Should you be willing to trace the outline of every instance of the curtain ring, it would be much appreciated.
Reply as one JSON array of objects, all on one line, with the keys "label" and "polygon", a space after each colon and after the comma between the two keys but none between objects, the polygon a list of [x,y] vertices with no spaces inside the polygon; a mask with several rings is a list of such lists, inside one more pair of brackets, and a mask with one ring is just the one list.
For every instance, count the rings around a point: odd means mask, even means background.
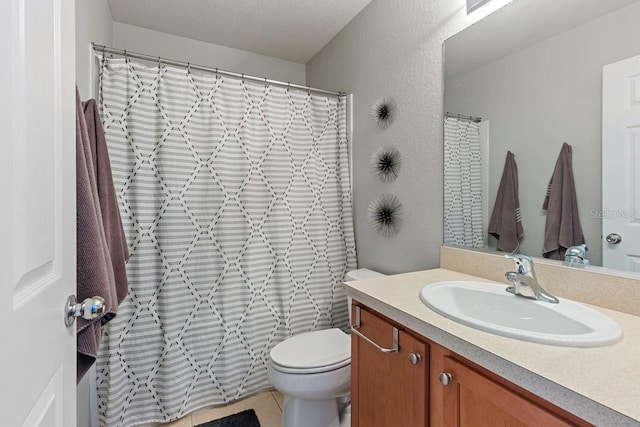
[{"label": "curtain ring", "polygon": [[191,74],[190,62],[188,62],[187,65],[187,73],[190,74]]},{"label": "curtain ring", "polygon": [[290,82],[287,82],[287,91],[291,90],[290,89],[290,85],[291,86]]},{"label": "curtain ring", "polygon": [[265,88],[267,88],[267,78],[266,77],[264,78]]}]

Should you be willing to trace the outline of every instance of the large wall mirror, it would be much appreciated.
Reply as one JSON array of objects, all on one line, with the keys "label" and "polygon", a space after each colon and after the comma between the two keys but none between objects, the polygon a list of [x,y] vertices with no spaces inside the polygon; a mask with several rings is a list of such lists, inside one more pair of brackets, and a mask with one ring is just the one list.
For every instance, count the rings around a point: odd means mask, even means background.
[{"label": "large wall mirror", "polygon": [[[632,250],[619,245],[603,243],[603,235],[612,232],[606,220],[619,218],[640,229],[640,216],[634,205],[615,199],[603,205],[603,197],[619,192],[619,187],[640,197],[640,178],[634,191],[634,183],[602,187],[603,174],[614,173],[611,169],[640,165],[640,149],[635,164],[628,159],[631,152],[620,143],[619,154],[622,163],[603,164],[603,67],[640,54],[640,0],[585,1],[581,0],[516,0],[445,41],[445,78],[444,111],[464,126],[465,121],[480,123],[468,131],[480,155],[471,156],[473,185],[472,194],[448,183],[448,174],[455,174],[448,167],[445,152],[445,193],[453,191],[455,197],[470,197],[483,204],[462,215],[482,218],[482,232],[463,241],[444,241],[448,244],[496,248],[496,238],[487,235],[487,226],[493,210],[508,151],[512,152],[517,165],[520,212],[524,233],[518,252],[540,258],[543,252],[546,212],[542,208],[548,184],[564,142],[571,145],[578,212],[588,249],[587,256],[592,265],[604,265],[611,268],[640,271]],[[445,235],[462,217],[450,216],[445,202]],[[637,84],[630,80],[631,98],[637,89],[636,100],[640,106],[640,76]],[[622,237],[625,244],[639,239],[630,235]],[[445,118],[445,140],[449,128]]]}]

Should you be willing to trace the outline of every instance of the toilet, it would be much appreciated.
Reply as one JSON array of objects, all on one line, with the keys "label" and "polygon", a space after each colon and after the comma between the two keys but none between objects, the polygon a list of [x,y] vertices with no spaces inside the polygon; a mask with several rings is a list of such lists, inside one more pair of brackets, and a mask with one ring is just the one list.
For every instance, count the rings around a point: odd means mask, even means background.
[{"label": "toilet", "polygon": [[[282,427],[350,427],[350,408],[349,404],[351,359],[351,345],[350,336],[337,328],[298,334],[277,344],[271,351],[268,372],[269,378],[274,388],[284,394],[284,404],[282,420]],[[359,269],[347,273],[345,281],[353,281],[385,276],[369,269]],[[348,298],[349,308],[352,298]],[[351,323],[351,312],[348,319]]]}]

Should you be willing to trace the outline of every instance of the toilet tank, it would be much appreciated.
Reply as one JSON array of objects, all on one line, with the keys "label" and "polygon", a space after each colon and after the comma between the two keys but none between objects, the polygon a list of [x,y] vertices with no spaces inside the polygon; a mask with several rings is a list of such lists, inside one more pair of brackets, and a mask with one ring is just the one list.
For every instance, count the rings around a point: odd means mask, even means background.
[{"label": "toilet tank", "polygon": [[386,276],[384,274],[365,268],[354,270],[346,272],[345,281],[353,281],[369,279]]},{"label": "toilet tank", "polygon": [[[348,272],[345,276],[345,281],[354,281],[370,279],[387,276],[386,275],[366,268],[354,270]],[[352,298],[348,296],[349,318],[349,325],[352,325],[352,313],[351,308]]]}]

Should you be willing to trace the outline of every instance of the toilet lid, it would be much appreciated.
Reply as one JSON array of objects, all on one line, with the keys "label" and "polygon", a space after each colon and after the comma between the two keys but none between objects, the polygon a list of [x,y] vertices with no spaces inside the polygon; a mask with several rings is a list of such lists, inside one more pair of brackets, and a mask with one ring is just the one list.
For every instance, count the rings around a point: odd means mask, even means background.
[{"label": "toilet lid", "polygon": [[276,345],[270,352],[271,361],[279,368],[284,371],[311,371],[316,372],[337,369],[350,363],[350,337],[340,329],[335,328],[296,335]]}]

